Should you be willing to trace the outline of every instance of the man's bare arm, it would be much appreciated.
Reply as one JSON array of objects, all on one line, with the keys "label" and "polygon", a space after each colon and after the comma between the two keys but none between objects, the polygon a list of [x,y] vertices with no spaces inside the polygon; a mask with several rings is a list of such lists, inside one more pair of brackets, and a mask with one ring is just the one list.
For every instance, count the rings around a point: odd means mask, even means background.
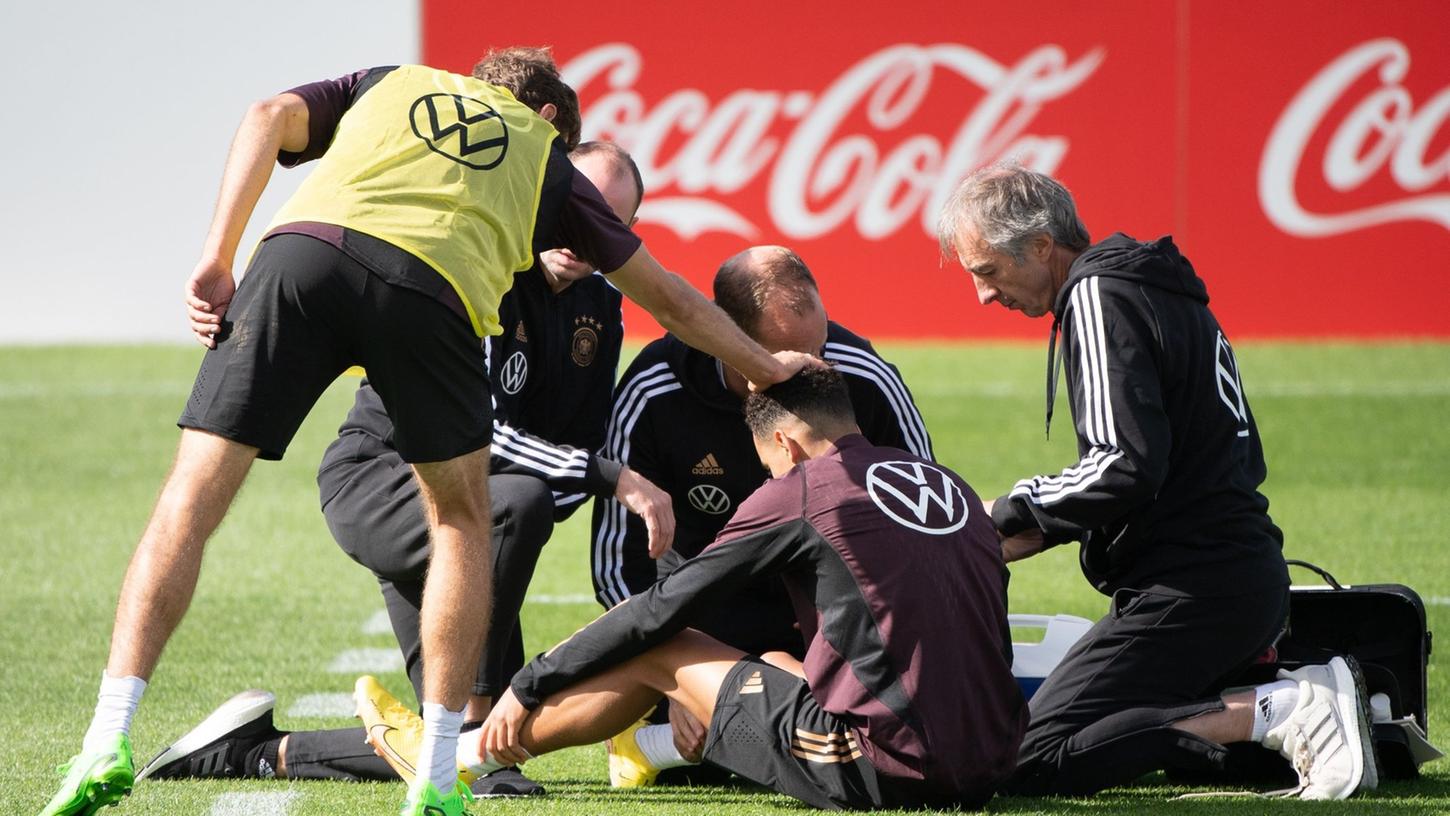
[{"label": "man's bare arm", "polygon": [[729,317],[681,277],[664,269],[649,253],[643,244],[626,263],[608,276],[609,280],[629,298],[644,308],[667,330],[689,345],[718,358],[741,373],[757,388],[763,388],[789,378],[815,358],[790,351],[772,355],[747,336]]},{"label": "man's bare arm", "polygon": [[191,329],[203,345],[214,348],[216,331],[235,291],[232,269],[237,248],[248,221],[269,179],[279,151],[300,152],[306,148],[309,140],[307,105],[301,97],[291,93],[284,93],[253,104],[248,110],[233,141],[224,171],[215,211],[200,260],[186,283],[185,297]]}]

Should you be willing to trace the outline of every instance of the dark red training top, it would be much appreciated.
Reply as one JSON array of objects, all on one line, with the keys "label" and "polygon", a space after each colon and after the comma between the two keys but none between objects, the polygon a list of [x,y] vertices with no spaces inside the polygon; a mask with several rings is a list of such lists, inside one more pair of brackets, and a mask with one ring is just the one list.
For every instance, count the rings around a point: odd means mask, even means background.
[{"label": "dark red training top", "polygon": [[729,602],[735,589],[756,576],[779,574],[790,592],[807,646],[804,664],[810,691],[822,707],[852,727],[865,757],[884,775],[921,780],[943,794],[978,801],[1013,770],[1028,711],[1011,673],[1011,646],[1006,614],[1006,575],[997,534],[972,488],[948,469],[898,449],[872,446],[864,437],[849,434],[829,452],[760,487],[744,504],[710,547],[647,591],[616,607],[516,675],[511,687],[525,707],[535,708],[543,698],[660,643],[689,624],[694,611]]}]

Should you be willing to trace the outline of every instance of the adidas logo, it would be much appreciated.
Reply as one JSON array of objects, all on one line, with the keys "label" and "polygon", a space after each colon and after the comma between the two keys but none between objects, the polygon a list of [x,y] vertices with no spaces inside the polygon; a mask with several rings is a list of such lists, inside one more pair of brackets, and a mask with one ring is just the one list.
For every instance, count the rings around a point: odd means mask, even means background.
[{"label": "adidas logo", "polygon": [[724,471],[712,453],[708,454],[691,469],[691,474],[699,476],[720,476],[724,475]]},{"label": "adidas logo", "polygon": [[763,692],[763,680],[759,671],[755,671],[743,684],[739,692],[740,695],[759,693]]},{"label": "adidas logo", "polygon": [[843,764],[853,762],[860,758],[861,754],[853,732],[818,734],[796,727],[794,736],[791,741],[790,753],[795,757],[819,764]]},{"label": "adidas logo", "polygon": [[228,756],[229,744],[222,743],[204,752],[199,752],[193,755],[190,760],[191,775],[203,777],[225,776],[228,769]]}]

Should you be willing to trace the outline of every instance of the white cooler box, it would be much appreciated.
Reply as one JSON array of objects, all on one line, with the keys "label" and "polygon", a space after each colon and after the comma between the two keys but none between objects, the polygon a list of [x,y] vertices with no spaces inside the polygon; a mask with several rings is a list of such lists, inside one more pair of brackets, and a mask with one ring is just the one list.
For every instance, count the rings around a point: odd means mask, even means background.
[{"label": "white cooler box", "polygon": [[1013,642],[1013,675],[1017,680],[1025,698],[1030,699],[1050,672],[1059,664],[1066,653],[1092,626],[1093,622],[1080,617],[1062,614],[1054,615],[1009,614],[1009,626],[1016,628],[1029,628],[1045,630],[1040,642],[1026,643]]}]

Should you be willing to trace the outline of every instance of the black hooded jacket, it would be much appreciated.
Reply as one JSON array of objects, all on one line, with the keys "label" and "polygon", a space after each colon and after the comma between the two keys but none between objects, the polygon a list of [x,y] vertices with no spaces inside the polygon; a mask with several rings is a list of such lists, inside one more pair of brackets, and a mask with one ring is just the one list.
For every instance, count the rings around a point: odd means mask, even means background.
[{"label": "black hooded jacket", "polygon": [[1267,474],[1262,448],[1231,345],[1209,309],[1206,287],[1169,237],[1142,243],[1120,233],[1090,247],[1075,260],[1054,305],[1053,339],[1049,345],[1048,423],[1057,379],[1052,358],[1057,334],[1061,330],[1060,364],[1066,371],[1080,460],[1060,473],[1021,480],[993,506],[993,520],[1004,536],[1040,526],[1049,544],[1082,540],[1081,561],[1085,575],[1105,594],[1128,587],[1195,596],[1236,595],[1288,584],[1282,553],[1282,534],[1267,514],[1268,501],[1257,489]]}]

